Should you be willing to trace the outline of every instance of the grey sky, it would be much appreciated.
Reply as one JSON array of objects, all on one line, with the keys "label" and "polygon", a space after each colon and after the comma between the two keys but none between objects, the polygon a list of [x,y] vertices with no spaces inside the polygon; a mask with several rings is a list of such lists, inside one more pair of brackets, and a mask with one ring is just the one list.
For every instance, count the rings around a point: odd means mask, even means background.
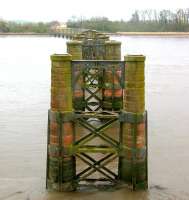
[{"label": "grey sky", "polygon": [[11,20],[17,20],[40,21],[49,21],[54,20],[65,21],[74,15],[77,16],[91,17],[92,16],[105,16],[113,20],[120,19],[127,19],[135,9],[146,9],[150,8],[161,9],[166,9],[189,8],[189,0],[137,0],[92,0],[74,0],[76,1],[70,0],[0,0],[0,18]]}]

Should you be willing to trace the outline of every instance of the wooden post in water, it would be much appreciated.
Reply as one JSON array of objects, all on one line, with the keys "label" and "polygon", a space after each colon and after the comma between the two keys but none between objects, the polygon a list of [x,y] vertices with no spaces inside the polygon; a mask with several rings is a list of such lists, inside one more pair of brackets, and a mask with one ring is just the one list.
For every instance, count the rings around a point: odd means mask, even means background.
[{"label": "wooden post in water", "polygon": [[145,65],[144,66],[145,57],[141,55],[129,55],[125,57],[126,66],[125,64],[125,86],[123,107],[124,111],[122,113],[122,137],[121,141],[122,145],[122,156],[119,163],[119,175],[121,180],[131,185],[134,190],[138,188],[147,188],[147,143],[146,130],[147,128],[145,124],[146,119],[145,106],[145,79],[144,75]]},{"label": "wooden post in water", "polygon": [[68,54],[56,54],[51,56],[52,65],[51,72],[51,109],[49,112],[48,140],[47,169],[47,188],[50,189],[60,191],[73,191],[75,188],[74,183],[75,173],[75,158],[69,153],[69,149],[72,147],[73,141],[73,132],[74,132],[72,99],[71,76],[71,63],[72,57]]}]

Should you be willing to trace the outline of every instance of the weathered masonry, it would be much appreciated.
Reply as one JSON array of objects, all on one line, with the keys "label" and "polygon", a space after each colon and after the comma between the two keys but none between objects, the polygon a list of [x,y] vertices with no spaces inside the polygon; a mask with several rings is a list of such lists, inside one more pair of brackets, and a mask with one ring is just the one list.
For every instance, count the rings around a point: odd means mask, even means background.
[{"label": "weathered masonry", "polygon": [[51,56],[52,65],[51,72],[51,108],[48,114],[47,175],[47,188],[58,191],[71,191],[76,190],[79,185],[94,182],[113,185],[125,183],[134,190],[139,188],[144,189],[148,188],[147,145],[147,113],[145,110],[145,79],[144,77],[145,57],[141,55],[128,55],[124,57],[124,61],[121,61],[121,43],[116,41],[111,41],[108,36],[94,31],[86,31],[75,36],[74,40],[67,43],[67,48],[68,54],[55,54]]}]

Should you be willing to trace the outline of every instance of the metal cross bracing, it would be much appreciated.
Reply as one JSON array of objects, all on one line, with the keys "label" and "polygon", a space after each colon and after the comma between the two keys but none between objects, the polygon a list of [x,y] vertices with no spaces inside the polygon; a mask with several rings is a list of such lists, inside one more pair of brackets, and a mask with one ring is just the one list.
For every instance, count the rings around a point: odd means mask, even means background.
[{"label": "metal cross bracing", "polygon": [[90,41],[85,41],[83,45],[82,46],[82,50],[83,58],[86,60],[96,60],[103,59],[101,60],[105,59],[105,47],[104,43],[101,42],[96,40],[94,41],[93,39],[92,41],[88,40]]},{"label": "metal cross bracing", "polygon": [[[57,112],[49,111],[48,124],[48,128],[47,171],[47,187],[54,188],[61,191],[63,189],[65,182],[70,182],[71,192],[79,182],[80,185],[82,181],[88,182],[89,181],[103,181],[103,183],[107,182],[112,185],[119,183],[122,171],[123,163],[124,159],[123,154],[128,153],[133,155],[130,163],[132,168],[130,180],[128,181],[131,185],[133,189],[146,187],[148,178],[147,173],[148,166],[147,165],[147,156],[144,155],[147,151],[147,113],[140,115],[129,113],[126,114],[117,112],[110,112],[104,111],[100,112],[88,112],[78,111],[74,113],[65,113],[65,114]],[[132,147],[123,147],[123,122],[131,123],[135,126],[134,129],[136,130],[136,123],[145,122],[145,134],[146,140],[145,142],[146,148],[140,149],[136,149],[136,135],[133,131],[132,137],[128,140],[133,142],[134,146]],[[64,123],[71,123],[73,122],[74,129],[73,134],[73,143],[69,146],[65,145],[70,141],[62,141],[64,135],[70,140],[70,135],[65,135]],[[57,122],[58,130],[58,143],[50,143],[50,131]],[[77,169],[77,159],[79,159],[87,165],[86,167],[82,164],[80,172]],[[145,175],[145,180],[137,180],[138,174],[139,172]],[[137,163],[140,159],[144,160],[144,166],[138,165]],[[100,177],[91,177],[95,172],[99,172]],[[82,131],[78,131],[78,124],[84,129]],[[115,160],[120,162],[116,164],[112,164]],[[98,120],[97,124],[91,123]],[[67,187],[64,190],[69,191]],[[112,170],[117,168],[117,170]],[[49,125],[53,125],[53,127]]]},{"label": "metal cross bracing", "polygon": [[[84,105],[84,109],[80,110],[75,107],[76,122],[75,129],[75,138],[73,150],[75,157],[87,165],[85,169],[80,170],[76,175],[76,179],[78,182],[86,180],[96,180],[97,178],[90,178],[93,173],[97,172],[102,176],[98,180],[108,181],[112,183],[116,183],[118,178],[117,170],[113,171],[106,166],[110,163],[114,161],[119,157],[121,133],[119,119],[119,112],[104,110],[103,106],[104,96],[104,91],[108,89],[112,91],[111,101],[114,101],[114,94],[115,89],[120,89],[123,93],[124,83],[124,61],[104,61],[91,60],[81,61],[72,61],[72,81],[73,93],[79,89],[83,92],[82,104]],[[78,137],[77,125],[83,128],[83,132]],[[100,123],[97,125],[91,122],[96,120]],[[77,102],[76,98],[73,102]],[[97,156],[97,154],[101,154],[101,156]],[[114,126],[118,129],[113,128]]]},{"label": "metal cross bracing", "polygon": [[[85,109],[85,111],[98,111],[103,109],[103,101],[105,96],[104,93],[105,91],[110,90],[111,92],[111,99],[112,103],[115,101],[116,97],[115,91],[118,89],[122,92],[123,92],[124,84],[124,62],[122,61],[103,61],[91,60],[89,61],[72,61],[72,81],[73,93],[75,93],[78,89],[82,90],[83,94],[83,96],[81,104],[83,104]],[[74,105],[75,110],[79,109]]]},{"label": "metal cross bracing", "polygon": [[[77,112],[76,115],[77,122],[80,126],[84,128],[83,132],[87,132],[87,134],[81,134],[81,138],[75,135],[74,149],[74,153],[75,157],[79,159],[87,165],[87,167],[76,174],[76,179],[79,183],[79,181],[95,180],[98,178],[89,178],[93,173],[98,172],[102,176],[99,180],[108,181],[111,183],[117,183],[118,174],[112,170],[106,167],[110,163],[115,160],[119,157],[120,145],[120,136],[121,132],[118,126],[117,131],[117,137],[113,138],[111,134],[111,129],[115,124],[119,124],[119,114],[111,112]],[[94,120],[100,120],[98,126],[91,123],[91,118],[94,122]],[[96,156],[97,154],[101,154],[101,156]],[[75,132],[77,135],[77,128]]]}]

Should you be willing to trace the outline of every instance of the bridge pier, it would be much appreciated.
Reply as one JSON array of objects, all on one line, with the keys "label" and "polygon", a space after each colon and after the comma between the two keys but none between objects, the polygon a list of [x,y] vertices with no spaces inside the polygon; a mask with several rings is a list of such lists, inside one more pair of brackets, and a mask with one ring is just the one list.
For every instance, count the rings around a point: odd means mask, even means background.
[{"label": "bridge pier", "polygon": [[[75,37],[80,41],[73,41],[67,42],[67,52],[70,54],[52,55],[51,58],[52,65],[51,72],[51,108],[49,112],[48,127],[47,172],[47,188],[57,191],[74,191],[82,181],[102,181],[114,186],[122,182],[125,183],[134,190],[139,189],[147,189],[148,185],[147,144],[147,114],[145,110],[145,56],[139,55],[128,55],[124,57],[124,61],[121,61],[121,42],[109,41],[108,38],[94,31],[87,31]],[[81,172],[77,168],[77,158],[88,166],[86,167],[81,167]],[[113,161],[118,166],[116,170],[106,166]],[[95,125],[90,121],[99,121]],[[68,33],[65,33],[65,37],[69,37]],[[78,130],[82,130],[80,136]],[[98,177],[94,174],[98,172]]]}]

